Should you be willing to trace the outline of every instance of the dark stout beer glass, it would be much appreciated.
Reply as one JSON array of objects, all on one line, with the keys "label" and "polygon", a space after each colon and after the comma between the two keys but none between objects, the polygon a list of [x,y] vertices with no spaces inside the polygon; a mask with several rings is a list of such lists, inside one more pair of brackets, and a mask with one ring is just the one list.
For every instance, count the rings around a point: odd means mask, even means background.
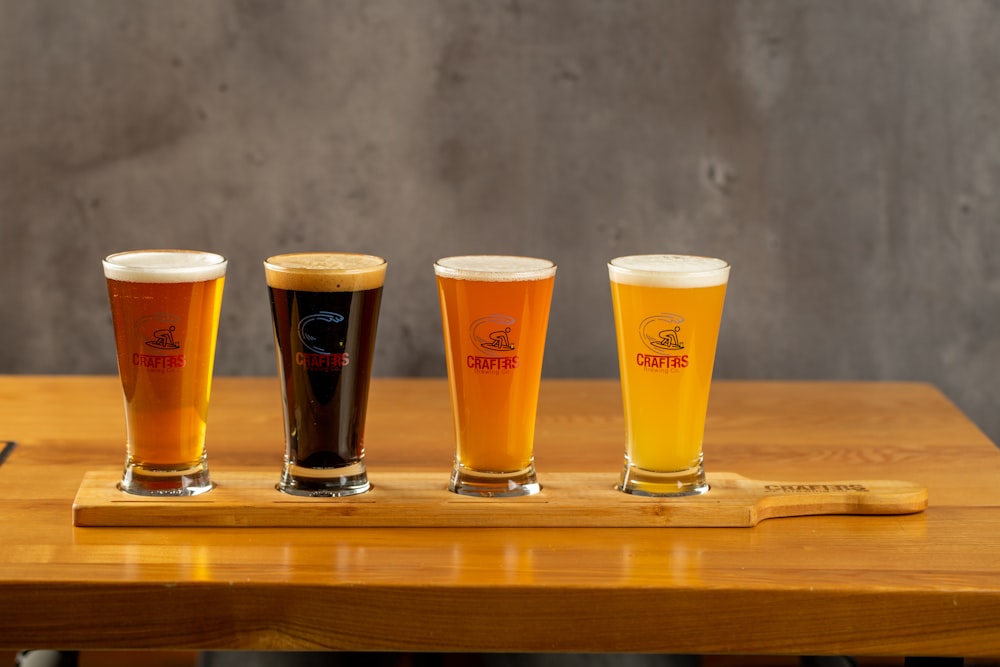
[{"label": "dark stout beer glass", "polygon": [[340,253],[298,253],[272,256],[263,263],[269,291],[279,377],[281,382],[286,444],[283,470],[277,488],[285,493],[307,496],[344,496],[362,493],[370,488],[364,461],[364,436],[366,412],[378,317],[386,267],[385,259],[369,255]]}]

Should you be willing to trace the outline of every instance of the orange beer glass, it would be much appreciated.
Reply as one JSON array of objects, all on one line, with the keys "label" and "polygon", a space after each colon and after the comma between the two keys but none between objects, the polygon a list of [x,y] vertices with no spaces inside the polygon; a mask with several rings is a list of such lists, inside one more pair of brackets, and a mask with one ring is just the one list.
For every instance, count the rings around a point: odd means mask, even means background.
[{"label": "orange beer glass", "polygon": [[695,495],[709,490],[703,467],[702,445],[719,328],[730,267],[721,259],[674,255],[640,255],[613,259],[609,264],[626,429],[625,461],[618,490],[637,495],[658,496]]},{"label": "orange beer glass", "polygon": [[444,337],[456,443],[456,455],[448,490],[463,495],[501,497],[528,495],[540,491],[533,462],[534,429],[550,303],[556,268],[551,261],[529,257],[479,255],[442,258],[435,263]]},{"label": "orange beer glass", "polygon": [[119,374],[123,390],[126,427],[126,462],[120,488],[130,494],[159,496],[184,496],[200,494],[212,489],[205,449],[205,438],[218,326],[227,261],[221,255],[197,251],[171,250],[144,250],[112,254],[103,261],[115,336]]}]

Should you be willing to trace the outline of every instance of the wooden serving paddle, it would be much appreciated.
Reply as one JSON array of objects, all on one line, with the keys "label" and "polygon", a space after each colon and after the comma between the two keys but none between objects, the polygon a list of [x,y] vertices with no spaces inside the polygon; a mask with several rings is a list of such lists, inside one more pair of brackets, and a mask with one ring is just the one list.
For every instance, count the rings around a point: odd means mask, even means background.
[{"label": "wooden serving paddle", "polygon": [[374,489],[364,494],[342,498],[312,498],[287,495],[274,490],[278,475],[273,471],[247,470],[216,473],[217,487],[196,497],[156,498],[129,495],[117,490],[118,471],[87,472],[72,507],[75,526],[138,526],[379,527],[751,527],[764,519],[810,515],[847,514],[884,515],[917,513],[927,508],[927,489],[904,481],[880,480],[824,482],[779,482],[751,480],[732,473],[708,473],[710,490],[703,495],[679,498],[653,498],[630,495],[614,490],[615,476],[604,473],[550,473],[539,476],[543,491],[535,495],[515,498],[474,498],[455,495],[446,490],[447,474],[419,472],[369,473]]}]

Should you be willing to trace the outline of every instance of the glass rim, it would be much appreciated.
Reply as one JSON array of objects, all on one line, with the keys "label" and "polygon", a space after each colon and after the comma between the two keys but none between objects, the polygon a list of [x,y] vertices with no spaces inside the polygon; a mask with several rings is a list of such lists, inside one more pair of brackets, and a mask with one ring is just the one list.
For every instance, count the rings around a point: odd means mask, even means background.
[{"label": "glass rim", "polygon": [[[624,273],[660,275],[658,274],[673,274],[695,276],[709,276],[731,270],[731,266],[728,261],[717,257],[663,253],[661,254],[639,254],[616,257],[608,261],[608,267]],[[619,262],[634,259],[652,259],[654,258],[688,259],[697,261],[718,262],[715,266],[692,268],[672,268],[668,266],[658,267],[638,267],[625,265]]]},{"label": "glass rim", "polygon": [[[294,274],[312,274],[325,273],[333,275],[349,275],[370,273],[382,270],[387,267],[387,260],[381,256],[365,253],[354,252],[314,251],[306,251],[304,252],[280,253],[266,258],[263,263],[266,269],[277,273]],[[365,264],[360,263],[354,266],[336,267],[328,267],[291,266],[275,263],[279,259],[293,257],[335,257],[342,258],[353,257],[376,261]]]},{"label": "glass rim", "polygon": [[[185,249],[164,249],[145,249],[121,251],[107,255],[102,261],[106,277],[114,277],[109,274],[114,274],[123,280],[126,275],[134,277],[148,276],[167,277],[205,276],[209,279],[223,275],[228,264],[228,259],[221,254],[209,251]],[[181,255],[196,256],[206,261],[187,264],[168,264],[160,265],[137,262],[122,261],[126,256],[147,257],[157,255]]]},{"label": "glass rim", "polygon": [[728,284],[731,265],[725,260],[713,257],[673,254],[647,254],[616,257],[608,262],[609,277],[613,283],[659,288],[692,288],[713,287]]},{"label": "glass rim", "polygon": [[[434,262],[434,269],[437,276],[450,278],[471,279],[493,276],[502,276],[504,281],[509,281],[546,278],[555,274],[558,265],[552,260],[532,256],[493,254],[468,254],[443,257]],[[463,265],[463,260],[472,260],[469,264]]]}]

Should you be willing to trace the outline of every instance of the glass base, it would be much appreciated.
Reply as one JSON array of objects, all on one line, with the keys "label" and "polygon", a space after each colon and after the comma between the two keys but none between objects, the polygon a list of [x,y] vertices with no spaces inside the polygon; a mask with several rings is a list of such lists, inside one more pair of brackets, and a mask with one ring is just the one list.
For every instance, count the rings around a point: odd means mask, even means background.
[{"label": "glass base", "polygon": [[211,481],[207,464],[203,463],[195,467],[180,469],[155,469],[135,464],[126,465],[123,477],[117,488],[132,495],[177,497],[180,496],[194,496],[210,491],[214,485]]},{"label": "glass base", "polygon": [[617,490],[634,495],[658,497],[677,497],[699,495],[708,491],[709,487],[700,460],[697,466],[679,471],[662,472],[643,469],[633,465],[626,459],[620,482],[616,487]]},{"label": "glass base", "polygon": [[306,468],[286,462],[281,479],[276,486],[277,490],[287,494],[314,497],[342,497],[364,493],[373,488],[367,477],[365,465],[362,461],[352,465],[333,468]]},{"label": "glass base", "polygon": [[478,471],[466,467],[456,461],[447,490],[460,495],[482,497],[515,497],[537,494],[542,488],[537,480],[533,464],[519,471],[498,473]]}]

